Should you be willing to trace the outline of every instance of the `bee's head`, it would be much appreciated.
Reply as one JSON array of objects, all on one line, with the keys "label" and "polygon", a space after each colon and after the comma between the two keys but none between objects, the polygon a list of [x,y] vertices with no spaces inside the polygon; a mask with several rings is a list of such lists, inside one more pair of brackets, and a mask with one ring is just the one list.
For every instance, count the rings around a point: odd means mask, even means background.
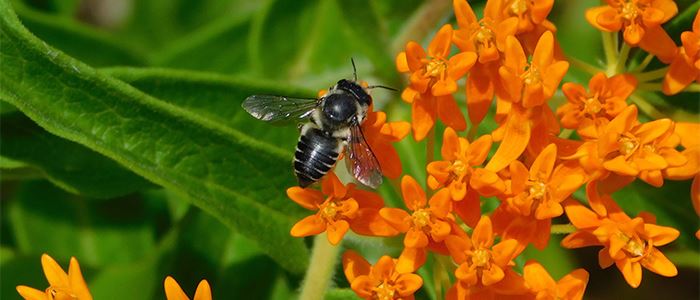
[{"label": "bee's head", "polygon": [[355,81],[345,80],[347,79],[342,79],[338,81],[336,86],[340,89],[345,91],[353,95],[353,96],[360,104],[364,106],[368,106],[372,103],[372,99],[368,92],[366,88],[363,87]]}]

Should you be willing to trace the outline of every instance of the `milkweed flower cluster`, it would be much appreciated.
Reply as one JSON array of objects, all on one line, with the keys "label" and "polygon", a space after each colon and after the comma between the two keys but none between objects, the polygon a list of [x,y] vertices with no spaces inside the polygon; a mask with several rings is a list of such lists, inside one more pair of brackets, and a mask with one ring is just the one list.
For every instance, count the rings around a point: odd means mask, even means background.
[{"label": "milkweed flower cluster", "polygon": [[[582,299],[589,277],[587,270],[577,268],[556,281],[540,263],[531,259],[519,266],[515,263],[528,245],[541,250],[548,245],[554,226],[568,234],[561,243],[562,248],[601,247],[599,258],[602,269],[615,264],[631,287],[640,286],[643,268],[663,276],[676,276],[677,268],[661,251],[679,236],[679,230],[658,224],[650,212],[630,218],[611,195],[637,179],[655,187],[662,187],[665,180],[695,180],[691,198],[699,208],[700,148],[695,135],[700,124],[673,120],[646,110],[642,90],[676,94],[700,79],[698,42],[700,17],[696,17],[692,30],[682,33],[682,45],[677,47],[662,26],[679,12],[672,0],[607,1],[604,6],[592,7],[580,18],[601,31],[607,56],[606,68],[600,69],[567,56],[557,41],[555,24],[546,19],[555,1],[488,0],[479,18],[466,0],[452,1],[457,24],[443,24],[424,48],[419,42],[409,41],[395,59],[398,72],[405,74],[408,82],[400,98],[411,106],[411,124],[386,122],[387,115],[379,111],[373,130],[365,129],[386,176],[394,179],[400,176],[400,161],[391,143],[399,141],[411,130],[415,141],[428,140],[428,152],[434,151],[430,145],[441,137],[438,159],[429,153],[425,168],[426,182],[418,182],[416,174],[405,174],[391,183],[403,199],[403,205],[388,208],[380,196],[352,184],[343,185],[333,173],[322,180],[321,189],[289,187],[288,197],[316,213],[300,221],[290,232],[295,236],[307,236],[326,232],[331,245],[339,244],[348,230],[360,235],[402,238],[403,249],[398,257],[383,256],[373,265],[352,249],[343,254],[343,265],[348,282],[357,295],[366,299],[411,299],[425,282],[416,273],[430,255],[449,262],[444,278],[455,278],[442,293],[447,299]],[[591,75],[587,86],[572,82],[562,82],[570,67],[579,67]],[[477,136],[477,129],[493,107],[496,130]],[[627,62],[628,52],[636,46],[650,55],[637,66]],[[670,68],[650,71],[645,70],[654,57]],[[481,207],[485,198],[498,198],[496,210]],[[556,106],[551,101],[560,91],[566,99]],[[463,114],[458,101],[466,97],[467,115]],[[585,189],[585,199],[573,196],[578,189]],[[376,138],[378,126],[390,138]],[[445,130],[435,135],[437,122],[444,124]],[[553,224],[553,219],[568,219],[569,224]]]}]

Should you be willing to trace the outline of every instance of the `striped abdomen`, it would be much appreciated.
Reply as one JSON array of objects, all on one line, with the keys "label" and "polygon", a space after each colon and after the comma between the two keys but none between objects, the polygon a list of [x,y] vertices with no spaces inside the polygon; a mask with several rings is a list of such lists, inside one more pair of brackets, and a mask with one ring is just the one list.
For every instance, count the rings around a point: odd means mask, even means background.
[{"label": "striped abdomen", "polygon": [[294,169],[300,186],[304,188],[321,179],[333,166],[337,160],[342,147],[341,141],[333,137],[319,129],[312,127],[308,127],[303,130],[296,148],[294,162]]}]

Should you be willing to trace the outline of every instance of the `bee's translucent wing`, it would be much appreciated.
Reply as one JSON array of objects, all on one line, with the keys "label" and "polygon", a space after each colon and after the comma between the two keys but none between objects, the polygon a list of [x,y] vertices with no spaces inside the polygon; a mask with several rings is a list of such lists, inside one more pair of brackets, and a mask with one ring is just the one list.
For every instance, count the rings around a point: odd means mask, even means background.
[{"label": "bee's translucent wing", "polygon": [[376,157],[367,143],[365,138],[359,125],[350,126],[351,132],[350,137],[346,151],[348,158],[347,165],[354,177],[363,184],[367,186],[375,189],[381,184],[383,179],[380,165]]},{"label": "bee's translucent wing", "polygon": [[319,104],[319,100],[314,98],[294,98],[282,96],[264,95],[253,95],[246,98],[242,106],[248,113],[257,119],[273,123],[286,122],[298,122],[309,117],[312,112]]}]

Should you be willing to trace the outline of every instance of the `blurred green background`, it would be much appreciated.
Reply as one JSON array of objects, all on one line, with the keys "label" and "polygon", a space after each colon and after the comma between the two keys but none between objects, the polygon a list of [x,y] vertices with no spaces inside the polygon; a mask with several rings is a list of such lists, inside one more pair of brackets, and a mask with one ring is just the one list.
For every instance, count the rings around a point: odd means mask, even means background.
[{"label": "blurred green background", "polygon": [[[202,277],[210,281],[215,299],[294,299],[305,270],[311,240],[292,239],[287,233],[292,224],[308,214],[286,198],[284,190],[294,184],[290,161],[298,134],[296,128],[274,127],[255,121],[240,110],[240,102],[250,94],[273,94],[308,97],[353,74],[349,58],[355,59],[360,80],[402,88],[404,84],[394,66],[394,57],[411,38],[426,44],[440,25],[454,20],[450,1],[382,0],[247,1],[243,0],[2,0],[0,123],[1,218],[0,245],[0,298],[19,299],[14,287],[20,283],[43,290],[47,285],[40,268],[40,255],[47,252],[66,268],[70,256],[78,257],[94,299],[164,299],[162,281],[171,274],[191,296]],[[616,269],[599,270],[596,248],[562,251],[555,236],[546,251],[528,249],[517,263],[536,257],[556,279],[580,266],[592,273],[586,299],[657,299],[660,293],[674,299],[695,299],[699,293],[700,246],[693,235],[699,225],[689,200],[689,182],[667,182],[662,190],[637,182],[615,195],[623,208],[632,214],[647,210],[657,215],[660,224],[681,229],[681,238],[662,249],[680,269],[678,278],[663,278],[645,270],[641,288],[630,289]],[[584,21],[583,12],[599,1],[557,1],[549,18],[558,26],[557,36],[566,54],[595,65],[602,61],[600,34]],[[349,235],[342,245],[362,252],[371,261],[384,254],[398,255],[401,239],[377,239]],[[397,144],[405,173],[425,183],[425,145],[408,138]],[[647,98],[663,112],[684,110],[698,116],[697,94],[662,97],[649,94]],[[387,111],[390,120],[410,120],[410,108],[401,102],[397,93],[376,91],[376,106]],[[338,266],[329,299],[354,298]],[[417,295],[419,299],[434,299],[432,258],[419,273],[425,278],[425,286]],[[380,190],[388,206],[401,206],[399,194],[387,183]],[[692,14],[666,26],[674,37],[691,26]],[[588,75],[572,68],[564,81],[588,82]],[[491,119],[478,129],[484,134],[496,127]],[[677,1],[681,13],[694,1]],[[479,15],[484,1],[471,1]],[[553,103],[561,103],[563,96],[558,92]],[[466,112],[462,93],[457,97]]]}]

